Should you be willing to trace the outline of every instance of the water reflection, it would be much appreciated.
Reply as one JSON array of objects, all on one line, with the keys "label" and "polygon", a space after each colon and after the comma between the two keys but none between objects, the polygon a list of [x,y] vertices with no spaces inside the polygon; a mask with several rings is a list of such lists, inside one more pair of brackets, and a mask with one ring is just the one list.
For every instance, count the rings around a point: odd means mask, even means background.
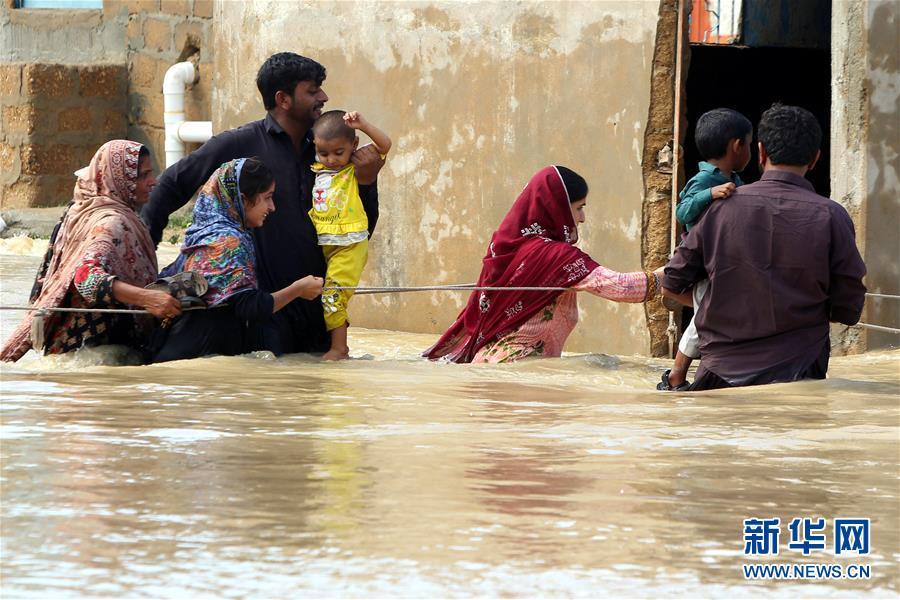
[{"label": "water reflection", "polygon": [[[834,360],[830,380],[705,394],[662,394],[651,391],[662,363],[641,358],[588,355],[511,365],[435,365],[416,358],[433,336],[352,330],[358,360],[328,366],[308,357],[221,357],[143,367],[106,367],[103,353],[49,359],[30,356],[20,364],[0,366],[1,593],[5,597],[153,596],[250,597],[597,596],[844,595],[864,590],[896,595],[900,553],[898,491],[900,353],[883,353]],[[752,516],[872,517],[871,580],[803,583],[748,583],[742,578],[742,519]],[[3,303],[21,302],[38,256],[0,255]],[[778,562],[836,562],[830,553],[807,558],[784,549]],[[0,328],[5,336],[16,317],[0,313]]]},{"label": "water reflection", "polygon": [[547,389],[521,384],[481,382],[465,386],[463,393],[477,403],[479,409],[471,416],[498,433],[497,438],[511,428],[515,431],[514,439],[499,445],[488,439],[474,447],[476,454],[465,474],[472,482],[469,487],[480,496],[484,507],[504,515],[520,516],[529,515],[564,518],[569,504],[569,496],[589,486],[591,479],[571,472],[565,467],[579,457],[562,443],[547,445],[545,439],[535,438],[535,431],[549,431],[567,422],[566,411],[575,407],[566,400],[566,388]]}]

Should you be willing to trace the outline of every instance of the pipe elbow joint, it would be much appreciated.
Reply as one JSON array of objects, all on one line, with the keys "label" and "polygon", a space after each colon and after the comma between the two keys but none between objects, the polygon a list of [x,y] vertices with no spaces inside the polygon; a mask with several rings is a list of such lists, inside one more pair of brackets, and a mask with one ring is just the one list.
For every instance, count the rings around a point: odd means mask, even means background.
[{"label": "pipe elbow joint", "polygon": [[184,93],[185,87],[194,83],[197,77],[197,73],[194,64],[188,61],[184,61],[173,65],[169,67],[164,76],[163,85],[163,94],[180,93]]}]

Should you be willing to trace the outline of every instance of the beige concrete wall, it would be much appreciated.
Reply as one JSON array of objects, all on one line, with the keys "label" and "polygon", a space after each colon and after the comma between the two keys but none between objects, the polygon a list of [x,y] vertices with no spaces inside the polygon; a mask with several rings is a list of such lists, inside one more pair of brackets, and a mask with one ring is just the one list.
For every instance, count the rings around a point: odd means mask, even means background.
[{"label": "beige concrete wall", "polygon": [[[900,295],[900,5],[894,0],[869,0],[867,14],[868,56],[866,73],[869,105],[867,151],[868,172],[866,181],[867,201],[865,241],[866,257],[869,273],[866,281],[871,292]],[[867,303],[865,318],[867,322],[900,329],[900,301],[871,298]],[[900,346],[900,336],[871,330],[867,335],[867,349]]]},{"label": "beige concrete wall", "polygon": [[[230,49],[216,54],[212,117],[217,130],[262,117],[263,111],[254,83],[257,67],[272,52],[289,50],[316,58],[328,68],[329,108],[358,109],[392,135],[395,147],[380,178],[381,218],[363,283],[383,285],[447,284],[475,281],[489,238],[531,174],[547,164],[564,164],[585,175],[592,189],[581,246],[603,265],[620,270],[641,269],[643,178],[641,163],[649,107],[650,83],[659,3],[654,1],[528,2],[262,2],[216,3],[215,47]],[[465,303],[463,294],[426,293],[357,297],[350,310],[355,325],[437,333],[448,326]],[[581,296],[581,324],[566,347],[571,350],[634,354],[650,351],[644,308]]]},{"label": "beige concrete wall", "polygon": [[[832,164],[841,166],[832,170],[832,196],[847,208],[854,220],[857,230],[857,241],[867,265],[866,283],[870,292],[888,294],[900,293],[900,158],[900,60],[896,41],[900,38],[900,5],[891,0],[870,0],[861,3],[837,0],[833,3],[832,40],[833,69],[832,118]],[[833,327],[833,340],[841,351],[859,351],[900,345],[897,334],[854,328],[849,331],[842,327]],[[897,300],[868,298],[862,321],[900,329],[900,304]]]}]

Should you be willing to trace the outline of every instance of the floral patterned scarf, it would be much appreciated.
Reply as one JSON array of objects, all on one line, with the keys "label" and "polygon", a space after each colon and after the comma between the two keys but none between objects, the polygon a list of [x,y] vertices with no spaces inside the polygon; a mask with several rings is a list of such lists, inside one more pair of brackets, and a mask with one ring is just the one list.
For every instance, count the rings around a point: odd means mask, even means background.
[{"label": "floral patterned scarf", "polygon": [[[492,237],[478,282],[478,286],[497,287],[569,287],[579,282],[599,265],[586,254],[572,245],[577,239],[577,231],[566,188],[557,169],[551,166],[538,171],[530,180]],[[465,308],[436,344],[424,353],[427,358],[469,363],[480,348],[516,329],[559,295],[560,291],[483,291],[472,293]]]},{"label": "floral patterned scarf", "polygon": [[[75,274],[89,247],[96,253],[101,253],[107,258],[110,274],[134,285],[143,286],[155,280],[157,268],[155,248],[148,231],[136,213],[136,191],[141,144],[126,140],[111,140],[99,148],[88,167],[79,171],[71,203],[61,220],[37,276],[31,299],[32,305],[47,308],[61,307],[72,286]],[[16,361],[32,347],[31,332],[33,313],[28,313],[0,351],[0,361]]]},{"label": "floral patterned scarf", "polygon": [[203,297],[209,307],[216,306],[238,292],[258,288],[256,269],[255,247],[251,231],[245,224],[243,201],[239,192],[240,171],[245,159],[241,158],[224,163],[211,176],[201,189],[194,207],[192,224],[187,231],[181,252],[176,261],[164,269],[161,275],[165,277],[184,271],[194,271],[204,276],[209,284],[208,291]]}]

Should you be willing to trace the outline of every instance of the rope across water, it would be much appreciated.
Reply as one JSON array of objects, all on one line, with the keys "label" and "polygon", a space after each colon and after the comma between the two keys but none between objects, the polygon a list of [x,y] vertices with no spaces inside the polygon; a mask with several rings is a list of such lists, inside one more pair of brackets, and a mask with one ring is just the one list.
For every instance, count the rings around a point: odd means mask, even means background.
[{"label": "rope across water", "polygon": [[454,284],[450,285],[416,286],[353,287],[344,287],[338,286],[322,288],[325,290],[352,290],[356,295],[382,293],[397,293],[431,291],[568,291],[573,288],[561,287],[518,287],[512,286],[508,287],[480,286],[476,284]]},{"label": "rope across water", "polygon": [[[360,295],[366,294],[420,292],[433,291],[569,291],[573,288],[559,287],[515,287],[479,286],[475,284],[450,284],[446,285],[418,286],[344,287],[336,286],[323,288],[323,290],[354,290],[355,294]],[[28,306],[0,306],[0,310],[39,311],[54,312],[88,312],[118,314],[150,314],[143,309],[64,308],[60,307],[52,308],[47,308]],[[894,328],[860,322],[851,327],[859,327],[892,333],[900,334],[900,328]],[[900,295],[866,293],[867,297],[895,299],[900,299]],[[187,307],[182,311],[207,310],[207,307]],[[217,306],[227,306],[223,304]]]},{"label": "rope across water", "polygon": [[[51,307],[23,306],[0,306],[0,310],[10,310],[67,313],[95,313],[118,314],[151,314],[146,309],[124,309],[84,308]],[[183,308],[181,312],[199,310],[206,310],[210,309],[209,307],[199,306]],[[212,308],[217,308],[223,304]]]}]

